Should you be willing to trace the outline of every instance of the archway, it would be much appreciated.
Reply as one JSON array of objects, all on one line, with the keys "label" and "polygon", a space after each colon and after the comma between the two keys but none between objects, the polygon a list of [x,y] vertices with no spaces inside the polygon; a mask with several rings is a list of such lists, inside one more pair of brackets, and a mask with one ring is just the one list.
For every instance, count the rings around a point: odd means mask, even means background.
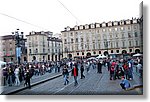
[{"label": "archway", "polygon": [[106,52],[102,53],[106,56],[109,55],[108,51],[104,51]]},{"label": "archway", "polygon": [[33,61],[37,59],[35,58],[37,57],[33,56]]},{"label": "archway", "polygon": [[55,55],[55,61],[57,61],[57,55]]},{"label": "archway", "polygon": [[28,61],[27,60],[26,56],[25,58],[24,56],[24,62]]},{"label": "archway", "polygon": [[72,58],[72,54],[68,54],[69,59]]},{"label": "archway", "polygon": [[123,49],[122,54],[127,54],[127,52],[128,51],[124,50]]},{"label": "archway", "polygon": [[91,53],[89,52],[86,54],[87,58],[91,57]]},{"label": "archway", "polygon": [[136,48],[135,53],[140,53],[140,51],[141,50],[137,49]]},{"label": "archway", "polygon": [[13,58],[11,58],[11,62],[13,62]]}]

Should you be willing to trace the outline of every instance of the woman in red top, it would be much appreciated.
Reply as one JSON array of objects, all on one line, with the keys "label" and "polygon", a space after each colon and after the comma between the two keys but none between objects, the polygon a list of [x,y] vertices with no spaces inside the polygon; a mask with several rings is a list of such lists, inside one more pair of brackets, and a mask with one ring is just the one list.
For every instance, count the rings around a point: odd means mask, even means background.
[{"label": "woman in red top", "polygon": [[74,86],[78,85],[77,78],[78,74],[78,70],[77,65],[76,63],[74,67],[73,65],[72,74],[73,77],[74,75],[74,82],[75,80]]}]

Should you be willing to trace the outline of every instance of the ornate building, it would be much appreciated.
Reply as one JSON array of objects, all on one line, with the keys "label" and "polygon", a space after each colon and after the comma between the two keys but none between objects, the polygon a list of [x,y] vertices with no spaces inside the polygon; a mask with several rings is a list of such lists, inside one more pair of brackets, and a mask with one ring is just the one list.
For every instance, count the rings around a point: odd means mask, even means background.
[{"label": "ornate building", "polygon": [[[16,55],[16,42],[14,37],[16,36],[14,35],[4,35],[6,36],[1,36],[0,42],[1,48],[0,52],[1,54],[1,58],[2,56],[1,60],[5,62],[13,62],[17,63],[16,60],[17,62]],[[21,49],[21,53],[22,51],[21,56],[21,62],[27,61],[27,53],[25,45],[26,39],[23,39],[21,42],[21,46],[22,44]]]},{"label": "ornate building", "polygon": [[27,34],[27,42],[28,56],[28,60],[29,62],[36,61],[40,62],[47,61],[54,61],[59,60],[63,57],[61,56],[62,54],[62,50],[58,50],[60,49],[62,45],[62,41],[60,39],[52,37],[53,33],[48,31],[49,32],[40,31],[42,32],[36,32],[32,31],[34,32],[30,32],[28,36]]},{"label": "ornate building", "polygon": [[113,57],[130,54],[143,52],[141,48],[141,38],[142,34],[140,30],[140,20],[135,18],[134,19],[132,18],[131,20],[127,19],[128,20],[114,21],[110,21],[108,22],[87,24],[78,26],[76,25],[75,27],[71,28],[69,26],[65,28],[65,29],[62,33],[63,52],[63,56],[66,57],[73,57],[71,58],[79,57],[96,56],[100,54],[109,55]]}]

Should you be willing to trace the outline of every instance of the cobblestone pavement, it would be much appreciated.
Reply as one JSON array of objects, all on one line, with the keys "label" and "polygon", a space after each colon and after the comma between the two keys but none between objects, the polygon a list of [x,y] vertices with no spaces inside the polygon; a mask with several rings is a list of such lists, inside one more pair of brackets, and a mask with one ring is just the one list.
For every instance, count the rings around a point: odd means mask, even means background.
[{"label": "cobblestone pavement", "polygon": [[[64,85],[63,78],[62,76],[44,83],[41,84],[33,87],[31,89],[27,89],[20,92],[14,94],[20,95],[18,94],[29,95],[64,95],[64,94],[67,95],[117,95],[142,95],[143,93],[143,92],[142,88],[139,88],[131,90],[126,90],[126,91],[122,89],[121,88],[119,84],[121,80],[117,79],[118,80],[109,80],[109,73],[107,70],[107,68],[103,67],[102,70],[102,74],[97,73],[97,69],[90,68],[90,70],[87,74],[86,70],[84,73],[85,75],[85,79],[80,79],[80,75],[79,73],[78,80],[78,85],[76,86],[74,86],[74,81],[73,76],[70,75],[69,80],[70,81],[68,85]],[[134,73],[134,78],[131,82],[130,80],[131,86],[132,87],[140,83],[139,77],[135,74]]]}]

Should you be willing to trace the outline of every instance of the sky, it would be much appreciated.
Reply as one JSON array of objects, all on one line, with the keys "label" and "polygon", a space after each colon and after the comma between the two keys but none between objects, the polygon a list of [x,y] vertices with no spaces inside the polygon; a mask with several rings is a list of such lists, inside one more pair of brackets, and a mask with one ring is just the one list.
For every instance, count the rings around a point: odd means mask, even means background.
[{"label": "sky", "polygon": [[54,33],[62,33],[60,32],[64,30],[64,28],[68,26],[73,27],[76,25],[82,25],[94,23],[99,23],[111,21],[117,21],[125,19],[132,19],[132,17],[137,18],[139,17],[139,5],[142,0],[0,0],[0,35],[9,35],[17,29],[19,28],[22,33],[23,31],[25,35],[27,35],[32,31],[50,31]]}]

